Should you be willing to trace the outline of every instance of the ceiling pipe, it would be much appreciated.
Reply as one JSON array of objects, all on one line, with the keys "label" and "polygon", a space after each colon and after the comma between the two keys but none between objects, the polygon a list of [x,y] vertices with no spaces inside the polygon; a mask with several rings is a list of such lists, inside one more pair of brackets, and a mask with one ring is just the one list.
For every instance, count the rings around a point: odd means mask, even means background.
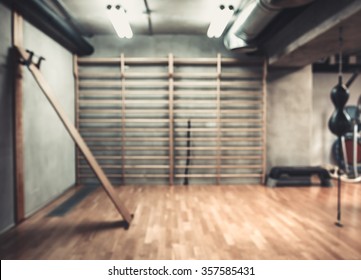
[{"label": "ceiling pipe", "polygon": [[252,42],[271,21],[284,9],[297,7],[305,5],[316,0],[250,0],[244,5],[233,24],[227,33],[224,38],[224,43],[227,49],[231,50],[240,49],[247,51],[255,51],[257,48]]},{"label": "ceiling pipe", "polygon": [[93,53],[94,49],[69,23],[64,20],[46,4],[40,0],[1,0],[10,7],[14,9],[22,15],[25,19],[62,45],[70,51],[80,56],[89,55]]}]

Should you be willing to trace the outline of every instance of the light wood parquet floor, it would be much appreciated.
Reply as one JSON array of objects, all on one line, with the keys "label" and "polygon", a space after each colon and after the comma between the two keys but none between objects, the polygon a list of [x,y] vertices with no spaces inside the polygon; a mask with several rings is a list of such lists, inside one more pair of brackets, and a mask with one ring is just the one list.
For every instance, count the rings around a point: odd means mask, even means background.
[{"label": "light wood parquet floor", "polygon": [[361,184],[343,185],[342,196],[342,220],[345,227],[339,228],[334,225],[336,214],[336,188],[306,187],[272,188],[251,185],[239,186],[127,186],[116,190],[134,215],[133,222],[128,230],[119,227],[120,216],[101,188],[99,188],[63,217],[49,217],[45,215],[69,196],[71,191],[15,228],[0,236],[0,259],[361,259]]}]

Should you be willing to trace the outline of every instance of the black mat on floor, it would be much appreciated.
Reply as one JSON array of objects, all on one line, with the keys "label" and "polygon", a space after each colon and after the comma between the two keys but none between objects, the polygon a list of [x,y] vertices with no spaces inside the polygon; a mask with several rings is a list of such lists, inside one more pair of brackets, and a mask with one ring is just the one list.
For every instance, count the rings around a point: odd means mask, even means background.
[{"label": "black mat on floor", "polygon": [[46,215],[49,216],[63,216],[72,209],[79,203],[87,196],[97,188],[99,186],[85,186],[87,187],[83,187],[69,198],[50,212]]}]

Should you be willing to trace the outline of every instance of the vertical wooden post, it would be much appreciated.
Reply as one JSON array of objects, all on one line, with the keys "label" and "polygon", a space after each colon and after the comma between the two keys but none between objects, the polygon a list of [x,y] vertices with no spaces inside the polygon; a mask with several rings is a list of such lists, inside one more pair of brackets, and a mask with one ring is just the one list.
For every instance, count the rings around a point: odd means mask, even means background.
[{"label": "vertical wooden post", "polygon": [[[80,119],[79,112],[79,74],[78,63],[78,59],[77,55],[73,55],[73,74],[74,78],[75,96],[75,126],[78,131],[79,129],[79,123]],[[80,185],[80,178],[79,176],[80,172],[79,168],[80,164],[80,155],[78,147],[75,145],[76,166],[76,181],[75,185],[78,186]]]},{"label": "vertical wooden post", "polygon": [[[23,73],[22,68],[18,61],[20,57],[17,52],[14,51],[14,57],[15,61],[14,65],[14,89],[15,105],[14,112],[15,134],[15,215],[16,223],[19,223],[25,219],[25,200],[24,189],[25,185],[24,180],[24,139],[23,116]],[[12,46],[23,46],[23,18],[18,13],[14,12],[12,14]]]},{"label": "vertical wooden post", "polygon": [[122,180],[122,184],[125,185],[125,144],[126,139],[125,134],[126,126],[126,118],[125,87],[125,58],[123,53],[122,52],[120,61],[121,79],[121,95],[122,103],[121,101],[122,106],[121,110],[122,114],[121,137],[121,162],[122,160],[121,166]]},{"label": "vertical wooden post", "polygon": [[263,66],[262,91],[263,97],[262,104],[263,102],[262,111],[262,175],[261,179],[263,184],[266,182],[267,162],[267,128],[266,130],[267,124],[267,114],[266,116],[267,110],[267,61],[265,58]]},{"label": "vertical wooden post", "polygon": [[173,76],[174,72],[174,61],[173,54],[169,54],[168,70],[169,80],[169,182],[170,186],[174,186],[174,116],[173,109],[174,89],[174,80]]},{"label": "vertical wooden post", "polygon": [[221,175],[220,177],[221,169],[221,118],[221,103],[220,98],[221,100],[220,94],[221,96],[221,55],[219,52],[217,55],[217,95],[216,99],[217,105],[217,139],[216,164],[216,170],[217,174],[216,179],[217,185],[219,185],[221,180]]}]

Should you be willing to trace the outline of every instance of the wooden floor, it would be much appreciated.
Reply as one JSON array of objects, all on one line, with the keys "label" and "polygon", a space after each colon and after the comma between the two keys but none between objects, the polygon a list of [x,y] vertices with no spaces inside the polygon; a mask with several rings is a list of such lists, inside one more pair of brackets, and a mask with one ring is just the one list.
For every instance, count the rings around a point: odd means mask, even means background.
[{"label": "wooden floor", "polygon": [[100,187],[64,217],[45,217],[53,208],[64,200],[66,196],[47,207],[14,229],[0,237],[0,259],[361,259],[361,184],[343,186],[343,228],[339,228],[334,225],[336,214],[336,187],[328,188],[313,187],[277,188],[269,188],[262,186],[208,186],[174,187],[158,186],[124,187],[116,189],[123,199],[130,198],[125,203],[136,217],[128,230],[119,227],[119,215]]}]

